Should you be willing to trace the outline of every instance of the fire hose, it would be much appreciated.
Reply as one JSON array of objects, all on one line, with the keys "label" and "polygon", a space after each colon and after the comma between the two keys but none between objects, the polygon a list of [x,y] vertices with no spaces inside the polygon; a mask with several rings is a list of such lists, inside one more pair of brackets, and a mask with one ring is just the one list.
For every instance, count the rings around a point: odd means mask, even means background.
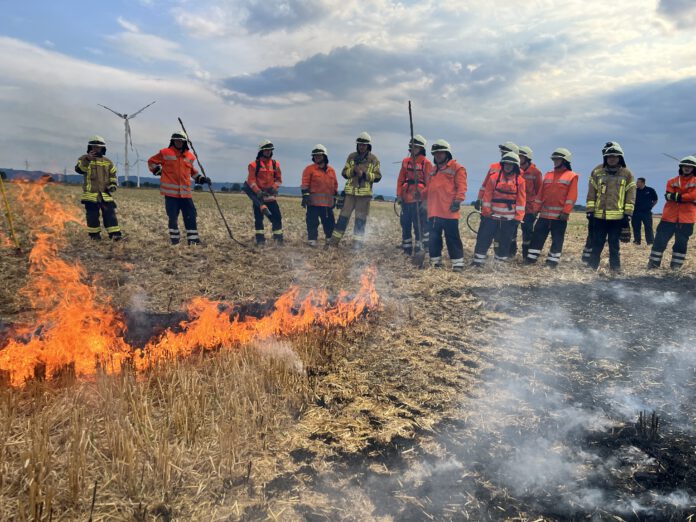
[{"label": "fire hose", "polygon": [[5,214],[7,219],[11,237],[13,242],[15,245],[15,249],[17,253],[21,253],[21,248],[15,231],[13,218],[12,215],[11,210],[5,189],[3,180],[0,174],[0,189],[2,196],[5,208]]},{"label": "fire hose", "polygon": [[[208,181],[208,188],[213,199],[224,224],[230,238],[236,243],[245,248],[247,248],[247,246],[239,241],[234,237],[230,227],[225,217],[220,205],[212,188],[212,183]],[[188,134],[181,118],[179,116],[178,120],[183,130],[187,137],[187,141],[193,152],[196,158],[197,163],[204,177],[207,177],[205,170],[201,163],[198,155],[192,142],[188,136]]]}]

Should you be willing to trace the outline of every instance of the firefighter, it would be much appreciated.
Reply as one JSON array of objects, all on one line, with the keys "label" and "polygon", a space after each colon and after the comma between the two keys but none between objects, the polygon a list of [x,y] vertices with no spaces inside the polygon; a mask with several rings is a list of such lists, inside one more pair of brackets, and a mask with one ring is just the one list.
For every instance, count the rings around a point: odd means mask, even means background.
[{"label": "firefighter", "polygon": [[83,189],[81,201],[85,207],[87,228],[89,237],[94,240],[101,240],[100,210],[104,226],[110,239],[117,241],[121,239],[122,235],[116,214],[116,205],[113,195],[117,188],[117,170],[112,161],[105,156],[106,150],[106,144],[103,138],[96,135],[89,139],[86,153],[79,158],[75,167],[76,172],[84,176]]},{"label": "firefighter", "polygon": [[[522,257],[526,260],[531,240],[536,217],[534,210],[535,200],[537,195],[541,189],[542,181],[542,175],[540,171],[533,162],[533,152],[531,148],[527,146],[519,146],[520,168],[525,181],[526,193],[526,205],[524,218],[520,226],[522,233]],[[514,257],[517,252],[517,235],[516,233],[511,244],[510,257]]]},{"label": "firefighter", "polygon": [[600,258],[605,243],[609,242],[609,257],[610,271],[620,273],[620,242],[629,242],[631,237],[630,226],[630,218],[633,212],[636,190],[636,184],[632,173],[626,166],[623,151],[619,145],[615,143],[604,148],[603,156],[604,160],[602,166],[591,173],[587,198],[587,213],[594,223],[592,246],[592,252],[588,263],[589,267],[596,270],[599,266]]},{"label": "firefighter", "polygon": [[667,182],[665,195],[666,203],[664,207],[661,220],[658,225],[647,268],[657,268],[661,265],[663,253],[673,235],[675,239],[673,246],[670,268],[675,269],[680,269],[686,259],[688,241],[693,232],[696,219],[696,156],[687,156],[680,161],[678,175]]},{"label": "firefighter", "polygon": [[459,232],[460,207],[465,198],[467,186],[467,174],[466,169],[453,159],[450,145],[446,140],[438,139],[431,147],[431,151],[435,165],[426,184],[427,188],[427,209],[430,230],[429,255],[433,266],[440,269],[443,265],[441,256],[443,244],[442,236],[444,232],[445,240],[453,271],[462,272],[464,264],[463,246]]},{"label": "firefighter", "polygon": [[507,261],[509,254],[509,246],[516,232],[518,224],[523,220],[526,206],[526,192],[525,181],[520,172],[520,160],[518,154],[513,152],[506,152],[501,159],[501,169],[499,173],[494,173],[489,177],[484,190],[481,206],[481,223],[478,231],[472,266],[482,267],[487,257],[487,252],[494,240],[497,244],[495,250],[495,259],[501,261]]},{"label": "firefighter", "polygon": [[550,155],[555,169],[545,174],[541,188],[537,194],[533,203],[532,210],[539,217],[534,226],[531,242],[525,262],[530,264],[536,262],[550,232],[552,241],[546,261],[546,265],[552,268],[557,268],[561,257],[565,234],[569,218],[577,198],[578,174],[572,171],[571,164],[572,155],[568,149],[558,148]]},{"label": "firefighter", "polygon": [[187,136],[185,132],[178,130],[172,133],[168,147],[161,150],[148,160],[148,168],[156,176],[160,176],[160,193],[165,199],[165,207],[168,218],[170,243],[174,245],[179,244],[181,237],[178,224],[179,212],[183,217],[188,245],[200,245],[200,240],[197,228],[197,213],[192,197],[192,187],[191,178],[193,178],[196,184],[211,184],[210,178],[199,174],[194,165],[196,158],[189,149]]},{"label": "firefighter", "polygon": [[[589,265],[592,252],[594,225],[594,212],[588,211],[586,212],[587,222],[587,235],[582,255],[582,262]],[[620,148],[619,142],[611,141],[610,142],[606,142],[602,149],[602,153],[603,155],[608,148],[616,146]],[[603,164],[600,164],[591,170],[590,180],[594,172],[603,169]]]},{"label": "firefighter", "polygon": [[651,187],[646,186],[646,181],[644,177],[639,177],[636,182],[636,197],[635,206],[632,218],[633,235],[635,244],[641,244],[641,229],[643,225],[645,229],[645,239],[647,244],[651,245],[654,239],[653,230],[653,224],[652,209],[657,203],[659,199],[655,190]]},{"label": "firefighter", "polygon": [[313,247],[317,245],[319,221],[320,221],[327,241],[331,238],[335,224],[335,219],[333,211],[338,188],[338,184],[335,170],[329,163],[326,147],[321,144],[316,144],[311,153],[312,164],[308,165],[303,171],[301,188],[302,194],[302,207],[306,209],[306,221],[308,237],[308,244]]},{"label": "firefighter", "polygon": [[[276,199],[282,182],[282,174],[279,163],[273,158],[274,144],[266,138],[259,145],[256,159],[248,165],[248,174],[247,183],[258,197],[265,205],[270,213],[270,218],[273,238],[276,244],[282,245],[284,240],[281,211]],[[258,206],[252,204],[255,224],[255,240],[257,245],[265,245],[264,214]]]},{"label": "firefighter", "polygon": [[[422,228],[424,248],[427,248],[429,237],[427,209],[425,202],[427,195],[427,181],[434,167],[427,158],[425,148],[428,142],[421,136],[417,134],[409,145],[409,152],[415,156],[415,170],[413,164],[411,154],[403,159],[397,182],[396,192],[397,196],[397,202],[402,205],[400,220],[402,231],[402,248],[405,254],[411,255],[413,247],[412,230],[415,232],[416,250],[419,250]],[[419,217],[416,213],[421,212]]]},{"label": "firefighter", "polygon": [[[479,211],[481,210],[481,205],[486,184],[491,176],[500,172],[501,168],[501,162],[497,162],[491,164],[478,193],[477,199],[474,203],[474,208]],[[509,152],[519,153],[519,147],[514,143],[508,141],[498,146],[501,157]]]},{"label": "firefighter", "polygon": [[373,184],[381,181],[380,163],[378,157],[372,153],[371,137],[367,132],[363,132],[356,138],[356,152],[349,154],[341,175],[347,180],[344,191],[345,195],[342,202],[342,209],[332,235],[331,244],[338,245],[346,231],[351,215],[355,210],[355,218],[353,231],[356,246],[361,244],[364,237],[366,224],[373,192],[372,191]]}]

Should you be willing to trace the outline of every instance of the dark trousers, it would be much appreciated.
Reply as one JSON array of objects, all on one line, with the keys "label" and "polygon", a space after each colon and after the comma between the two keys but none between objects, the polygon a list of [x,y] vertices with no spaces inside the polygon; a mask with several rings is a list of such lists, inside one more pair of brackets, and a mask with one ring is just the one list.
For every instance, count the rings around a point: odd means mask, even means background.
[{"label": "dark trousers", "polygon": [[623,220],[608,220],[594,218],[593,241],[592,252],[588,264],[591,268],[596,269],[599,267],[600,259],[605,243],[609,243],[609,259],[610,269],[615,270],[620,269],[620,238]]},{"label": "dark trousers", "polygon": [[582,255],[582,262],[589,264],[592,253],[593,246],[594,230],[594,217],[588,219],[588,226],[587,224],[588,231]]},{"label": "dark trousers", "polygon": [[[520,225],[522,233],[522,254],[524,259],[526,260],[533,233],[533,230],[536,217],[533,213],[526,213]],[[518,251],[517,240],[517,232],[513,238],[510,248],[510,257],[514,257]]]},{"label": "dark trousers", "polygon": [[318,240],[318,229],[320,221],[323,229],[324,234],[327,239],[331,237],[335,224],[335,219],[333,209],[325,206],[314,206],[308,205],[306,211],[306,220],[308,239],[310,242]]},{"label": "dark trousers", "polygon": [[[272,231],[274,240],[281,242],[283,241],[282,215],[277,201],[264,202],[271,214],[270,218]],[[253,209],[255,225],[255,237],[257,245],[265,242],[264,221],[264,213],[255,205],[253,205]]]},{"label": "dark trousers", "polygon": [[656,268],[660,266],[664,250],[673,235],[675,239],[672,250],[671,268],[676,269],[681,268],[686,259],[688,240],[693,233],[694,227],[694,223],[676,223],[660,221],[657,228],[656,235],[652,248],[649,261],[649,267]]},{"label": "dark trousers", "polygon": [[121,230],[116,215],[116,206],[115,202],[102,202],[98,203],[88,202],[84,202],[86,214],[86,220],[89,236],[94,239],[101,239],[101,234],[100,213],[105,228],[110,238],[117,240],[121,238]]},{"label": "dark trousers", "polygon": [[412,238],[415,234],[416,244],[417,249],[420,238],[420,231],[418,227],[418,207],[420,210],[420,223],[423,234],[423,241],[425,249],[429,239],[429,222],[427,218],[427,211],[422,204],[418,205],[415,203],[403,203],[400,219],[402,231],[402,247],[405,252],[410,254],[412,250],[413,244]]},{"label": "dark trousers", "polygon": [[559,219],[553,219],[539,218],[535,224],[531,241],[527,256],[524,260],[528,263],[535,263],[540,255],[542,249],[549,234],[551,234],[551,245],[546,260],[546,264],[551,267],[557,267],[560,261],[567,225],[567,221],[563,221]]},{"label": "dark trousers", "polygon": [[645,239],[647,244],[652,244],[654,239],[652,224],[652,214],[651,210],[646,212],[634,212],[632,218],[632,225],[634,238],[634,242],[640,244],[641,240],[641,225],[644,225],[645,229]]},{"label": "dark trousers", "polygon": [[496,219],[482,216],[477,236],[473,262],[480,265],[484,264],[487,257],[487,253],[494,240],[496,244],[495,253],[495,259],[503,261],[507,260],[509,255],[510,245],[517,231],[518,223],[516,220],[510,220]]},{"label": "dark trousers", "polygon": [[430,235],[429,248],[429,255],[433,264],[437,265],[441,263],[441,256],[443,245],[442,235],[444,234],[448,252],[453,268],[458,267],[463,267],[464,262],[463,255],[463,246],[459,232],[459,220],[434,217],[429,220]]},{"label": "dark trousers", "polygon": [[179,244],[181,237],[178,225],[178,218],[180,212],[182,214],[188,242],[188,244],[196,244],[200,243],[196,222],[197,214],[195,206],[191,198],[178,198],[165,196],[165,208],[168,218],[168,223],[170,240],[172,244]]}]

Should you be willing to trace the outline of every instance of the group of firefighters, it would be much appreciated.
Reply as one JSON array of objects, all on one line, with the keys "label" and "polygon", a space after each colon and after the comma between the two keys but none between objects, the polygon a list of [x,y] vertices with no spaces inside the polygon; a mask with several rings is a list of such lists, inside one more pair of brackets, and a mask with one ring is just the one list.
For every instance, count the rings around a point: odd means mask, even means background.
[{"label": "group of firefighters", "polygon": [[[499,145],[500,161],[491,164],[474,205],[481,217],[471,266],[483,267],[493,244],[494,258],[504,262],[517,254],[517,225],[522,229],[522,257],[529,265],[538,261],[549,234],[551,239],[545,265],[554,268],[560,263],[568,220],[577,200],[578,174],[571,169],[571,151],[558,147],[551,155],[553,169],[543,175],[533,162],[533,149],[508,142]],[[609,264],[611,271],[620,271],[620,241],[631,241],[630,222],[634,215],[634,240],[640,243],[640,223],[645,223],[647,244],[652,244],[648,268],[659,267],[668,242],[675,236],[670,267],[679,269],[685,261],[688,241],[696,221],[696,157],[688,156],[679,161],[678,175],[667,181],[664,212],[653,239],[651,210],[658,198],[641,177],[636,183],[618,142],[608,142],[602,149],[603,161],[590,174],[586,208],[588,234],[582,260],[596,270],[606,242],[609,246]],[[432,163],[426,156],[427,141],[416,134],[409,143],[409,155],[402,160],[396,188],[402,231],[401,249],[409,254],[427,247],[432,267],[442,267],[443,235],[453,271],[464,270],[464,252],[459,230],[460,209],[467,191],[467,170],[454,159],[450,144],[441,138],[431,145]],[[339,243],[354,212],[353,236],[358,245],[363,240],[374,186],[382,178],[379,159],[373,154],[371,136],[364,131],[356,138],[356,149],[347,158],[341,173],[347,183],[339,194],[337,174],[329,162],[327,148],[318,143],[311,151],[312,163],[303,170],[301,206],[306,209],[308,245],[316,247],[320,222],[329,247]],[[211,185],[211,179],[198,172],[186,132],[176,131],[171,135],[169,145],[147,160],[150,171],[160,178],[160,193],[164,196],[170,243],[180,244],[179,213],[183,216],[187,242],[191,245],[200,244],[192,195],[192,182]],[[100,213],[109,238],[122,239],[113,194],[118,185],[115,165],[106,156],[106,143],[99,135],[90,138],[86,154],[80,157],[74,170],[84,176],[82,202],[85,206],[88,234],[94,240],[101,239]],[[245,190],[252,199],[256,244],[265,243],[264,218],[270,219],[274,241],[283,244],[282,214],[276,198],[283,180],[280,165],[273,157],[274,144],[266,139],[259,146],[256,159],[249,164]],[[337,222],[334,216],[334,208],[341,209]],[[636,210],[636,194],[642,208]]]}]

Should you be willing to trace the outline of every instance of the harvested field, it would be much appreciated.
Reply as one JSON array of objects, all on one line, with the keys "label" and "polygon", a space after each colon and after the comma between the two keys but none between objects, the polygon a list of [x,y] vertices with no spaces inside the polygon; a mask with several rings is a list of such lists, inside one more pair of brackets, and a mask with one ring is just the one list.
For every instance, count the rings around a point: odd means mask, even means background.
[{"label": "harvested field", "polygon": [[[390,203],[373,203],[366,247],[355,251],[347,240],[337,250],[312,249],[304,244],[305,226],[299,199],[282,198],[286,246],[242,249],[228,239],[209,194],[195,193],[203,248],[169,247],[163,203],[156,190],[122,190],[117,193],[120,220],[128,239],[118,244],[89,242],[82,226],[68,223],[58,257],[70,264],[80,263],[99,292],[95,298],[127,317],[129,344],[141,347],[154,335],[184,318],[187,304],[196,296],[235,304],[240,314],[261,318],[290,286],[356,294],[364,270],[375,265],[379,305],[346,327],[313,328],[174,360],[138,375],[130,371],[80,380],[70,370],[49,381],[36,380],[21,388],[0,388],[0,519],[27,520],[165,520],[557,520],[566,518],[684,520],[696,513],[696,428],[695,285],[692,260],[679,275],[663,269],[646,275],[647,246],[623,245],[622,276],[588,272],[579,261],[585,233],[584,214],[572,215],[561,267],[555,271],[513,263],[455,274],[448,270],[415,269],[397,248],[401,233]],[[16,325],[31,323],[36,315],[24,292],[30,261],[4,248],[0,257],[0,340]],[[250,204],[242,195],[218,196],[237,238],[251,246],[253,227]],[[78,188],[51,186],[48,194],[77,212]],[[40,219],[17,212],[19,235],[28,251],[31,220]],[[471,255],[475,238],[461,223],[466,255]]]}]

